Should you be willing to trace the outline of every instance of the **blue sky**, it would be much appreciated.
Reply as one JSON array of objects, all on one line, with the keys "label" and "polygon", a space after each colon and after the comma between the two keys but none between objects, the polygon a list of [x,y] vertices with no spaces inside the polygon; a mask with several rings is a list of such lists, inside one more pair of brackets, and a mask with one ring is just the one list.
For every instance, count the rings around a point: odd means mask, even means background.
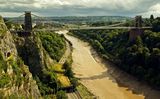
[{"label": "blue sky", "polygon": [[160,16],[160,0],[0,0],[0,15],[5,16],[17,16],[22,14],[24,10],[25,11],[31,11],[36,14],[43,16],[103,16],[107,15],[112,16],[128,16],[143,15],[144,17],[148,17],[151,15],[149,14],[154,14],[156,16]]}]

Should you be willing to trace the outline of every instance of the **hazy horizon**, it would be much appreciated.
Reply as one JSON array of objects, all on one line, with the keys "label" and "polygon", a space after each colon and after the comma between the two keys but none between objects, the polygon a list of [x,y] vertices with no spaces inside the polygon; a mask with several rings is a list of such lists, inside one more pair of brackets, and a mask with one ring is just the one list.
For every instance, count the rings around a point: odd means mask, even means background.
[{"label": "hazy horizon", "polygon": [[[123,15],[125,16],[121,15],[53,15],[47,14],[49,15],[43,15],[40,13],[32,12],[31,10],[31,13],[39,16],[46,17],[131,17],[131,18],[136,16],[131,16]],[[15,18],[20,16],[24,14],[26,12],[24,11],[17,13],[12,16],[11,14],[6,14],[8,15],[2,14],[0,14],[0,16],[8,18],[14,18],[15,16]],[[151,15],[147,16],[145,17],[151,17],[149,16]],[[1,13],[1,12],[0,11],[0,13]],[[137,15],[138,15],[138,14],[137,13]]]}]

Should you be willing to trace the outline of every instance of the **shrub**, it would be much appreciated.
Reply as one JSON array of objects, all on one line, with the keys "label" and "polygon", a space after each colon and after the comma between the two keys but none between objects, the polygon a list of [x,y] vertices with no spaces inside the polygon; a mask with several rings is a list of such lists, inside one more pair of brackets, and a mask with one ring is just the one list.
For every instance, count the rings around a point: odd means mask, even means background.
[{"label": "shrub", "polygon": [[7,84],[8,85],[11,79],[10,79],[9,75],[5,74],[2,74],[0,77],[0,88],[4,88]]},{"label": "shrub", "polygon": [[67,94],[66,96],[66,92],[61,90],[62,91],[58,91],[56,94],[56,98],[59,99],[68,99]]}]

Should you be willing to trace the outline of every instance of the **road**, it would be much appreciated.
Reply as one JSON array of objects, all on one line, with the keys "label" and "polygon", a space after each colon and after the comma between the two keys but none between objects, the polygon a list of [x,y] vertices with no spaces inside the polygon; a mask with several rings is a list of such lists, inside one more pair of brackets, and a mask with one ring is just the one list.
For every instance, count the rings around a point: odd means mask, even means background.
[{"label": "road", "polygon": [[72,42],[73,46],[73,55],[72,53],[73,61],[73,72],[74,72],[76,77],[80,78],[80,82],[90,90],[88,91],[90,91],[100,99],[160,99],[160,92],[152,89],[146,85],[142,83],[140,83],[134,78],[125,73],[118,69],[113,66],[113,64],[107,63],[105,60],[105,63],[99,58],[95,52],[88,44],[88,43],[83,42],[80,40],[74,37],[67,35],[66,36],[67,31],[61,31],[59,32],[64,33],[66,38]]},{"label": "road", "polygon": [[69,56],[71,52],[71,49],[69,44],[66,40],[66,50],[64,54],[60,60],[59,59],[59,64],[63,64],[67,61],[66,60]]},{"label": "road", "polygon": [[[66,50],[64,54],[60,60],[59,59],[59,64],[64,64],[71,53],[71,46],[67,40],[66,42]],[[67,93],[68,99],[82,99],[75,93],[77,92],[69,92],[71,93]],[[63,32],[56,31],[58,32],[55,33],[62,34]]]}]

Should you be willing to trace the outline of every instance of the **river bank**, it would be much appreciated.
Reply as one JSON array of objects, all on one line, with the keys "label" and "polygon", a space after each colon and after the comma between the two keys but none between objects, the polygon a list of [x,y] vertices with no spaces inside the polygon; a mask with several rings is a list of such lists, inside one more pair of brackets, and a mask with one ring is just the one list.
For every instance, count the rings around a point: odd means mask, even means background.
[{"label": "river bank", "polygon": [[73,55],[72,53],[73,61],[73,70],[77,78],[80,78],[81,83],[89,89],[90,91],[101,99],[159,99],[160,95],[160,92],[155,90],[144,84],[139,82],[133,77],[122,71],[117,68],[114,65],[99,57],[98,55],[92,48],[89,44],[78,39],[74,37],[67,35],[66,36],[67,31],[62,31],[62,34],[65,34],[65,36],[68,40],[72,42],[73,46]]}]

